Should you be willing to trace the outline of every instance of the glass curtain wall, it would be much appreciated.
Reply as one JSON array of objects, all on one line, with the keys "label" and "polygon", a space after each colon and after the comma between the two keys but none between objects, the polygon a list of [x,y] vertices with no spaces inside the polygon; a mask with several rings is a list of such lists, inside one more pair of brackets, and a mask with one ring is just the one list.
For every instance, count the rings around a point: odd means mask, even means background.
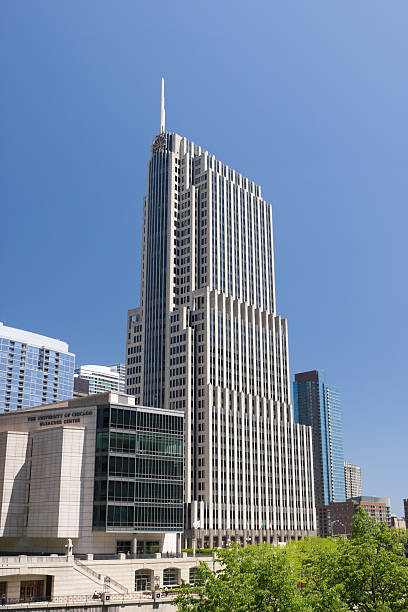
[{"label": "glass curtain wall", "polygon": [[96,442],[93,527],[97,530],[118,531],[183,531],[183,418],[180,416],[107,405],[98,407]]}]

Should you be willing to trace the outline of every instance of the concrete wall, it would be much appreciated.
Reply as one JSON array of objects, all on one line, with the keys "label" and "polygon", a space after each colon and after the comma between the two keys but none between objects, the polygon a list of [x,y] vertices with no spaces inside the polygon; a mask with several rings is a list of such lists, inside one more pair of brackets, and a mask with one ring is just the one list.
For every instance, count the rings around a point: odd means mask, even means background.
[{"label": "concrete wall", "polygon": [[[91,561],[83,561],[79,564],[71,557],[35,557],[19,556],[17,557],[0,557],[0,580],[11,584],[8,590],[8,597],[19,597],[19,581],[25,580],[37,580],[44,579],[48,575],[53,576],[53,583],[52,596],[83,595],[92,595],[96,591],[103,591],[105,575],[114,580],[127,589],[129,593],[133,593],[135,588],[135,571],[143,569],[151,572],[152,577],[158,576],[159,586],[163,586],[163,571],[167,568],[177,568],[179,582],[184,581],[189,582],[189,570],[199,564],[199,560],[194,557],[137,560]],[[202,559],[213,569],[214,561],[210,556]],[[121,592],[112,585],[111,592]],[[12,595],[9,589],[10,587],[13,593],[17,593]],[[92,572],[87,572],[88,567]]]},{"label": "concrete wall", "polygon": [[60,484],[58,527],[58,537],[71,538],[78,537],[80,525],[80,516],[82,489],[83,461],[85,434],[85,428],[63,427],[62,454]]},{"label": "concrete wall", "polygon": [[27,537],[48,538],[74,538],[79,536],[83,454],[85,432],[84,428],[63,427],[32,432],[31,481],[30,485],[28,522],[26,533]]},{"label": "concrete wall", "polygon": [[[177,552],[176,533],[147,532],[139,533],[133,533],[125,532],[119,533],[91,532],[86,537],[72,538],[74,550],[74,554],[116,554],[117,541],[132,541],[132,537],[136,535],[137,541],[159,541],[159,549],[165,553],[170,552]],[[30,554],[51,554],[53,553],[62,554],[66,553],[65,546],[67,542],[67,537],[26,537],[20,533],[20,537],[4,537],[0,538],[0,553]],[[46,503],[42,504],[45,508]]]},{"label": "concrete wall", "polygon": [[32,433],[31,480],[30,485],[28,519],[26,533],[27,537],[58,537],[58,512],[60,489],[60,479],[62,455],[62,442],[63,432],[61,427],[50,430],[39,430]]},{"label": "concrete wall", "polygon": [[23,532],[24,520],[25,519],[27,475],[26,455],[27,451],[28,433],[8,431],[10,432],[0,432],[0,536],[19,536]]}]

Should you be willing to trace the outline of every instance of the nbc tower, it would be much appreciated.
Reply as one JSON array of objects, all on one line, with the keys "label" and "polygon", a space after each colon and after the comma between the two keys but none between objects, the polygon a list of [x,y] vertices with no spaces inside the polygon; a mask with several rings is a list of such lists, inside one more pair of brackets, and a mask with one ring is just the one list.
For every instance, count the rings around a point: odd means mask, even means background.
[{"label": "nbc tower", "polygon": [[140,307],[129,311],[127,323],[127,391],[142,405],[180,409],[185,412],[185,535],[187,546],[195,536],[199,546],[208,547],[225,545],[228,540],[250,543],[282,541],[316,533],[314,500],[311,428],[294,422],[290,388],[287,321],[276,314],[272,206],[263,199],[260,186],[221,162],[206,150],[186,138],[165,129],[164,84],[162,79],[160,131],[153,141],[147,171],[147,183],[143,209],[143,233]]}]

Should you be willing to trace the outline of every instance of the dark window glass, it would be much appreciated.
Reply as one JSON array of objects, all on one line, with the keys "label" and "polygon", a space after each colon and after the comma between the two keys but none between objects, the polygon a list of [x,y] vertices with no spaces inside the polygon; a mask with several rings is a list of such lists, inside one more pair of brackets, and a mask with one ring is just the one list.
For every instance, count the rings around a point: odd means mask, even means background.
[{"label": "dark window glass", "polygon": [[133,527],[134,519],[134,510],[133,506],[114,506],[108,505],[108,511],[107,526],[109,527],[113,526],[122,527]]},{"label": "dark window glass", "polygon": [[93,514],[93,526],[96,527],[103,527],[103,529],[106,525],[106,505],[94,505]]},{"label": "dark window glass", "polygon": [[97,410],[97,428],[99,429],[103,429],[108,428],[109,424],[109,406],[99,406]]},{"label": "dark window glass", "polygon": [[118,476],[135,476],[135,459],[133,458],[125,457],[111,456],[109,463],[109,475]]},{"label": "dark window glass", "polygon": [[95,480],[94,485],[94,501],[106,501],[107,489],[107,481],[105,480]]},{"label": "dark window glass", "polygon": [[109,484],[109,490],[108,497],[109,501],[134,501],[134,496],[135,486],[134,482],[110,481]]},{"label": "dark window glass", "polygon": [[108,432],[100,432],[96,434],[96,450],[97,452],[106,451],[108,450],[108,439],[109,435]]},{"label": "dark window glass", "polygon": [[122,433],[116,432],[111,432],[110,437],[110,450],[114,452],[134,453],[136,446],[136,438],[135,434]]},{"label": "dark window glass", "polygon": [[105,454],[105,456],[96,456],[95,459],[95,476],[107,476],[108,458]]}]

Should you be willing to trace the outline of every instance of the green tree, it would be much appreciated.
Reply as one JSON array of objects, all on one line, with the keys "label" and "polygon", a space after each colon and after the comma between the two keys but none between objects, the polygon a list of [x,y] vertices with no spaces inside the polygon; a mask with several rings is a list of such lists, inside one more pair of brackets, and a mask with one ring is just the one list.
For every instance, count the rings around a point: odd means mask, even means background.
[{"label": "green tree", "polygon": [[337,567],[337,575],[332,577],[331,583],[338,582],[341,586],[343,601],[348,604],[350,610],[357,610],[361,612],[396,612],[408,610],[408,562],[404,554],[404,544],[407,540],[407,535],[403,530],[389,529],[385,523],[377,523],[366,514],[360,507],[354,521],[352,536],[350,540],[340,539],[339,544],[339,563]]},{"label": "green tree", "polygon": [[243,548],[236,546],[218,551],[216,561],[218,569],[212,570],[202,562],[199,570],[203,584],[197,589],[185,585],[176,601],[179,611],[248,612],[400,612],[408,610],[408,562],[404,553],[404,545],[407,541],[407,531],[389,529],[385,523],[376,523],[360,508],[355,518],[351,539],[344,537],[322,539],[317,537],[289,543],[282,549],[265,544]]},{"label": "green tree", "polygon": [[340,562],[339,555],[339,542],[331,538],[322,539],[318,537],[314,537],[288,543],[286,547],[287,552],[296,568],[298,583],[302,585],[301,593],[305,601],[314,612],[339,612],[348,611],[348,607],[342,600],[342,594],[341,585],[333,578],[337,575]]},{"label": "green tree", "polygon": [[194,611],[235,612],[313,612],[302,596],[297,587],[296,569],[286,551],[266,544],[256,546],[249,546],[245,548],[235,545],[227,549],[223,549],[218,552],[216,561],[219,565],[220,569],[212,571],[202,562],[200,569],[203,585],[196,594],[190,587],[185,586],[176,601],[180,612]]}]

